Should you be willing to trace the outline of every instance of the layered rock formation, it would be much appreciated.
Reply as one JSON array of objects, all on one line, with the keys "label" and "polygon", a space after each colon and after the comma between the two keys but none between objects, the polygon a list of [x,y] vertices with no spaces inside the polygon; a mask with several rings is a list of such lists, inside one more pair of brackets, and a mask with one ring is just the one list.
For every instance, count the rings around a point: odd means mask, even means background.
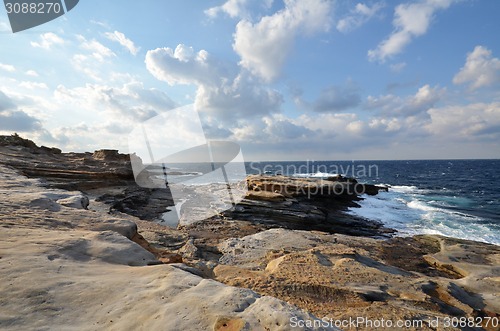
[{"label": "layered rock formation", "polygon": [[250,221],[254,224],[260,224],[270,227],[282,227],[290,229],[323,231],[331,233],[339,233],[364,236],[385,237],[391,234],[394,230],[384,228],[380,223],[347,215],[343,213],[349,207],[358,206],[356,202],[360,200],[360,195],[366,193],[375,194],[380,190],[386,191],[387,187],[380,187],[373,185],[366,185],[358,183],[354,180],[348,180],[342,177],[338,177],[327,180],[308,178],[293,178],[282,176],[250,175],[247,179],[248,192],[246,198],[234,207],[223,214],[226,218]]},{"label": "layered rock formation", "polygon": [[[134,184],[128,159],[114,151],[98,151],[94,153],[65,153],[36,145],[19,137],[0,137],[0,277],[4,280],[0,285],[0,328],[9,330],[28,329],[67,329],[260,330],[336,329],[332,323],[362,318],[368,321],[410,321],[409,330],[457,330],[465,328],[444,325],[446,320],[474,319],[472,330],[495,330],[500,312],[500,247],[492,245],[437,236],[391,237],[392,231],[375,222],[354,218],[342,212],[348,207],[356,205],[361,190],[373,195],[384,188],[359,184],[355,180],[338,177],[322,180],[300,179],[281,176],[250,176],[244,185],[250,188],[244,200],[230,210],[202,221],[182,223],[177,229],[156,224],[172,201],[168,191],[139,188]],[[348,324],[341,328],[347,330],[380,330],[377,326]],[[213,185],[193,189],[216,193],[218,188]]]},{"label": "layered rock formation", "polygon": [[132,184],[134,179],[130,163],[130,156],[121,154],[112,150],[102,150],[91,153],[62,153],[58,148],[39,147],[32,141],[13,135],[13,136],[0,136],[0,156],[2,160],[2,164],[13,167],[29,177],[43,178],[47,183],[51,187],[73,190],[84,190],[88,189]]},{"label": "layered rock formation", "polygon": [[93,200],[88,207],[81,193],[43,188],[39,180],[27,178],[4,166],[0,167],[0,277],[4,281],[0,282],[0,330],[65,330],[69,329],[88,330],[191,330],[289,330],[289,319],[316,320],[313,315],[276,298],[260,295],[251,290],[228,286],[216,281],[199,277],[200,272],[183,264],[164,264],[153,254],[130,239],[149,246],[138,236],[136,223],[140,220],[119,212],[112,215],[101,211],[103,206]]}]

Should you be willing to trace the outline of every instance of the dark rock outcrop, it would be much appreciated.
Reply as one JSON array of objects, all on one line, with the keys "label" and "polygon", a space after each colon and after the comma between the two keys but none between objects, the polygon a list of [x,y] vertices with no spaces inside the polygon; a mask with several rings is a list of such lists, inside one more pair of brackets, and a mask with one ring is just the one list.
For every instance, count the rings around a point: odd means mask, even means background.
[{"label": "dark rock outcrop", "polygon": [[21,171],[23,175],[34,178],[43,178],[47,186],[57,188],[72,190],[86,190],[104,187],[133,185],[134,180],[129,154],[120,154],[114,150],[100,150],[93,153],[62,153],[59,148],[39,147],[33,142],[15,135],[11,136],[0,136],[0,155],[2,159],[2,163]]},{"label": "dark rock outcrop", "polygon": [[347,208],[358,206],[356,202],[360,200],[360,194],[376,194],[381,190],[387,190],[379,186],[359,184],[355,179],[347,179],[343,177],[326,180],[310,178],[294,178],[283,176],[252,175],[247,177],[248,193],[246,197],[233,208],[223,213],[225,218],[250,221],[255,224],[261,224],[267,227],[279,227],[298,230],[316,230],[331,233],[340,233],[352,235],[380,237],[386,237],[395,231],[383,227],[381,223],[347,215],[343,213]]}]

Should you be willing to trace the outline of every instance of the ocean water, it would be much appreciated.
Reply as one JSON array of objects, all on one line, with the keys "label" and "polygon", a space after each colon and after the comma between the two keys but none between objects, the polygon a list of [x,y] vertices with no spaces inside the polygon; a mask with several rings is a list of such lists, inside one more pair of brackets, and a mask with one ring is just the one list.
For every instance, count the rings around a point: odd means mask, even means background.
[{"label": "ocean water", "polygon": [[410,161],[357,161],[353,162],[317,161],[289,162],[254,162],[246,164],[247,173],[254,174],[261,173],[286,175],[304,177],[326,177],[335,173],[357,178],[360,182],[390,186],[389,192],[381,192],[376,196],[364,196],[359,208],[351,208],[348,213],[381,222],[387,226],[398,230],[398,235],[429,234],[438,234],[458,238],[475,240],[500,245],[500,160],[414,160]]}]

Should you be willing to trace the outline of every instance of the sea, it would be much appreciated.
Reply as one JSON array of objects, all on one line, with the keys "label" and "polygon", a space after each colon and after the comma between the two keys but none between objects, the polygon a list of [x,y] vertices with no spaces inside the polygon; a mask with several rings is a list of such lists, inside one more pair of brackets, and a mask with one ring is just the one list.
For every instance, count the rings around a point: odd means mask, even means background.
[{"label": "sea", "polygon": [[[359,208],[350,208],[346,213],[381,222],[387,227],[397,230],[397,235],[404,236],[419,234],[435,234],[490,243],[500,245],[500,160],[408,160],[406,161],[332,161],[246,162],[240,166],[231,167],[226,164],[225,181],[240,180],[249,174],[283,175],[301,177],[326,178],[338,174],[348,177],[355,177],[359,182],[385,186],[389,188],[388,192],[380,192],[375,196],[362,195],[363,200],[359,201]],[[210,176],[212,170],[224,166],[223,164],[210,167],[184,164],[170,167],[181,179],[187,178],[192,183],[203,185],[218,180]]]},{"label": "sea", "polygon": [[386,226],[397,230],[400,237],[418,234],[435,234],[490,243],[500,245],[500,160],[410,160],[406,161],[312,161],[290,162],[256,162],[246,163],[247,174],[261,173],[290,175],[289,176],[325,178],[337,174],[355,178],[360,182],[388,186],[389,192],[381,192],[375,196],[364,195],[359,208],[350,208],[348,214],[382,222]]}]

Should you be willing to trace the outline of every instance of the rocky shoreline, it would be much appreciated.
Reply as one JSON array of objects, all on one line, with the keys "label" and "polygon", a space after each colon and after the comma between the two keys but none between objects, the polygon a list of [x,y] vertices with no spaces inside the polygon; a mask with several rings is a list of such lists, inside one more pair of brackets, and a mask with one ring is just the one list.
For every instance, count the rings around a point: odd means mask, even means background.
[{"label": "rocky shoreline", "polygon": [[[325,180],[298,179],[281,176],[249,176],[244,184],[249,188],[246,197],[233,208],[200,222],[179,224],[177,228],[161,226],[161,217],[174,202],[168,190],[139,188],[135,183],[128,156],[105,150],[88,153],[65,153],[53,148],[41,147],[17,136],[2,136],[0,140],[0,237],[0,273],[5,281],[0,286],[0,293],[4,299],[0,307],[0,328],[5,329],[131,329],[270,330],[337,329],[323,322],[320,328],[296,327],[290,321],[346,320],[355,318],[416,321],[408,330],[458,330],[464,328],[429,324],[434,319],[469,318],[478,322],[471,330],[497,330],[492,322],[500,317],[500,247],[477,242],[427,235],[404,238],[392,236],[394,232],[378,223],[344,214],[344,209],[357,204],[360,190],[372,195],[387,188],[363,185],[352,179],[332,178]],[[360,325],[359,330],[381,329]],[[349,324],[340,329],[354,330]]]}]

